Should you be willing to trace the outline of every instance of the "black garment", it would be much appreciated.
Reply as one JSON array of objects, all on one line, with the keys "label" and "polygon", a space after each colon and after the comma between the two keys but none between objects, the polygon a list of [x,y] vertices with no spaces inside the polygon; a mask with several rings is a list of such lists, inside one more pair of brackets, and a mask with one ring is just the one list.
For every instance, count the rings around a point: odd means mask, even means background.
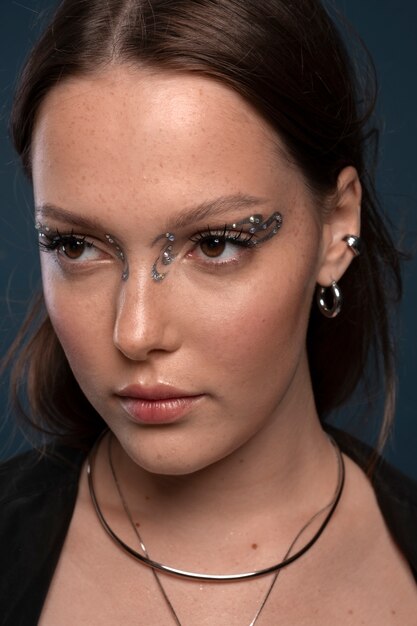
[{"label": "black garment", "polygon": [[[85,457],[84,453],[67,448],[55,447],[48,456],[40,458],[36,452],[31,451],[4,463],[0,468],[0,621],[3,626],[35,626],[38,621],[60,554],[71,519],[76,501],[80,470]],[[409,479],[381,459],[373,478],[373,484],[380,508],[391,533],[410,565],[417,582],[417,483]],[[353,459],[359,466],[364,467],[370,452],[369,448],[343,432],[329,429],[343,452]]]}]

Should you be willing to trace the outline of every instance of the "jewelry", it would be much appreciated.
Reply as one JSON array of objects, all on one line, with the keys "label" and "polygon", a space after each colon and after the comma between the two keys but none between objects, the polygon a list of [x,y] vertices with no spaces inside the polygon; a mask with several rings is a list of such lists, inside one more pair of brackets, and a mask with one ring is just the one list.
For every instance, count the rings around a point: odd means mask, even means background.
[{"label": "jewelry", "polygon": [[263,236],[251,241],[251,245],[255,246],[270,239],[277,234],[282,225],[282,215],[275,211],[270,217],[265,220],[261,214],[256,214],[242,220],[226,226],[226,229],[235,229],[239,226],[243,225],[250,224],[249,233],[254,234],[260,231],[267,231],[273,224],[273,228]]},{"label": "jewelry", "polygon": [[35,224],[35,228],[38,232],[38,236],[40,237],[44,237],[46,236],[45,233],[49,233],[50,232],[50,228],[49,227],[44,225],[38,221]]},{"label": "jewelry", "polygon": [[122,261],[124,265],[122,275],[122,280],[125,281],[129,278],[129,270],[126,257],[119,244],[113,236],[109,234],[105,234],[105,239],[106,237],[107,242],[115,248],[117,257]]},{"label": "jewelry", "polygon": [[[329,521],[341,496],[344,484],[344,463],[343,458],[337,445],[333,439],[329,436],[331,442],[335,448],[338,466],[338,478],[337,485],[334,496],[329,504],[324,507],[314,514],[300,530],[294,538],[285,555],[282,563],[289,562],[289,556],[294,546],[301,535],[313,522],[316,518],[330,508],[329,512],[324,523],[320,528],[318,533],[307,545],[311,547]],[[111,454],[111,445],[112,437],[110,433],[108,440],[108,459],[114,481],[126,515],[139,541],[140,546],[146,559],[151,563],[148,552],[128,507],[115,472]],[[105,521],[100,510],[95,496],[92,469],[97,448],[100,441],[106,432],[105,430],[100,436],[89,455],[87,469],[89,486],[93,504],[100,521],[106,524],[104,527],[108,532],[108,526]],[[156,569],[151,566],[153,576],[177,626],[182,626],[174,607],[168,596]],[[256,613],[249,626],[254,626],[267,602],[284,565],[280,565],[282,566],[273,573],[272,580]],[[294,556],[301,555],[301,551]],[[116,537],[113,533],[112,538]],[[194,578],[194,575],[189,576]]]},{"label": "jewelry", "polygon": [[157,266],[158,262],[160,262],[164,265],[170,265],[176,257],[176,255],[172,253],[173,245],[172,245],[175,241],[175,235],[168,232],[158,236],[154,242],[155,243],[162,238],[168,240],[170,243],[164,247],[152,266],[151,275],[154,281],[159,282],[163,280],[166,276],[166,272],[162,273],[158,271]]},{"label": "jewelry", "polygon": [[178,569],[155,561],[137,552],[116,535],[107,522],[98,504],[94,488],[93,472],[95,453],[101,436],[97,441],[89,455],[87,465],[87,472],[90,495],[99,520],[106,531],[110,536],[121,548],[143,564],[158,571],[184,578],[205,581],[213,581],[224,582],[258,578],[278,571],[298,559],[310,549],[322,534],[334,513],[343,491],[345,471],[343,458],[335,441],[330,436],[329,438],[335,449],[338,462],[338,478],[336,490],[333,499],[326,508],[330,508],[329,512],[316,533],[306,545],[293,555],[276,564],[262,569],[236,574],[228,574],[224,575],[196,573]]},{"label": "jewelry", "polygon": [[[246,225],[250,225],[249,234],[255,234],[260,231],[265,232],[264,236],[258,238],[248,242],[248,247],[254,247],[272,238],[282,226],[282,215],[275,211],[266,221],[261,214],[252,215],[240,221],[231,224],[225,225],[225,230],[236,229],[240,226]],[[168,244],[164,245],[160,253],[156,259],[151,269],[151,277],[156,282],[160,282],[166,277],[167,273],[158,269],[158,264],[169,265],[175,260],[176,256],[173,252],[173,244],[176,239],[174,234],[168,232],[158,236],[154,241],[152,245],[162,239],[168,240]]]},{"label": "jewelry", "polygon": [[[342,304],[342,295],[339,287],[335,281],[332,282],[329,288],[319,286],[317,290],[317,300],[319,308],[321,312],[325,317],[329,318],[333,318],[337,316],[340,312]],[[324,298],[327,289],[330,289],[332,296],[332,306],[328,307]]]},{"label": "jewelry", "polygon": [[348,247],[352,250],[354,256],[358,256],[362,253],[363,249],[363,243],[362,239],[358,236],[354,235],[346,235],[343,239],[346,243]]}]

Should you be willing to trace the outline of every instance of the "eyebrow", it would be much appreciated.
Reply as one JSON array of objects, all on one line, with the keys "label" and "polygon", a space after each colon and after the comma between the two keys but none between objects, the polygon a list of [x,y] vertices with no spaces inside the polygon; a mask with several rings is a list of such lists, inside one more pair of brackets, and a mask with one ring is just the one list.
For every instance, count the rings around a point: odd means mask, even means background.
[{"label": "eyebrow", "polygon": [[72,226],[82,227],[88,229],[99,230],[103,230],[101,223],[97,220],[93,218],[87,218],[81,215],[49,203],[45,203],[36,207],[35,214],[37,219],[44,218],[56,219],[56,220],[65,222]]},{"label": "eyebrow", "polygon": [[186,210],[173,217],[169,222],[171,229],[178,229],[183,228],[209,217],[215,217],[227,212],[234,210],[240,210],[244,208],[251,208],[267,202],[266,199],[244,194],[235,194],[233,195],[221,196],[213,200],[206,201],[196,206]]},{"label": "eyebrow", "polygon": [[[251,208],[267,203],[268,199],[267,199],[240,193],[231,195],[221,196],[213,200],[205,201],[193,207],[187,209],[169,218],[166,224],[166,230],[175,230],[187,227],[206,218],[212,218],[233,210],[239,210]],[[48,218],[63,221],[72,226],[81,227],[88,229],[99,230],[105,230],[99,220],[86,217],[50,203],[46,203],[36,207],[36,218]]]}]

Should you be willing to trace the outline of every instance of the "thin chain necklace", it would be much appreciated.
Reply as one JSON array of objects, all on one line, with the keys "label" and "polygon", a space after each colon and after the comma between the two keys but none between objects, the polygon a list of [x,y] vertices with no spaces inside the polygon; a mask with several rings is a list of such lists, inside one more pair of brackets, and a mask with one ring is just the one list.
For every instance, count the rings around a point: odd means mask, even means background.
[{"label": "thin chain necklace", "polygon": [[[338,477],[337,486],[332,500],[324,507],[315,513],[299,531],[295,536],[281,562],[271,567],[256,571],[237,575],[212,575],[198,574],[181,570],[164,565],[151,559],[125,499],[113,465],[111,450],[112,432],[108,439],[108,461],[116,487],[126,515],[138,540],[143,554],[138,553],[120,539],[108,525],[98,504],[95,492],[93,478],[93,469],[95,457],[99,442],[107,431],[104,431],[97,440],[89,456],[87,466],[87,473],[90,493],[93,505],[99,519],[105,530],[120,547],[144,564],[150,567],[156,583],[166,603],[177,626],[183,626],[169,598],[158,573],[159,571],[184,578],[227,582],[258,577],[273,573],[272,580],[262,601],[256,613],[249,626],[254,626],[267,602],[283,567],[299,558],[315,543],[332,517],[343,491],[345,472],[343,457],[335,441],[329,435],[329,438],[335,449],[338,463]],[[312,539],[299,551],[290,558],[291,551],[299,538],[318,516],[328,509],[330,509],[324,521]]]}]

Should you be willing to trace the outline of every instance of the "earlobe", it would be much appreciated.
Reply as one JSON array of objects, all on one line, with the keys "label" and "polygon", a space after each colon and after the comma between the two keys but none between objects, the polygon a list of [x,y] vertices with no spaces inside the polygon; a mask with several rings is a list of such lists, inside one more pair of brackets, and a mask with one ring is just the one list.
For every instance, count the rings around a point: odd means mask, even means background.
[{"label": "earlobe", "polygon": [[322,254],[320,267],[317,276],[317,283],[322,286],[329,286],[334,282],[340,280],[353,259],[361,252],[360,227],[361,186],[357,172],[354,167],[349,166],[343,169],[339,174],[337,186],[337,194],[324,224],[322,234]]}]

